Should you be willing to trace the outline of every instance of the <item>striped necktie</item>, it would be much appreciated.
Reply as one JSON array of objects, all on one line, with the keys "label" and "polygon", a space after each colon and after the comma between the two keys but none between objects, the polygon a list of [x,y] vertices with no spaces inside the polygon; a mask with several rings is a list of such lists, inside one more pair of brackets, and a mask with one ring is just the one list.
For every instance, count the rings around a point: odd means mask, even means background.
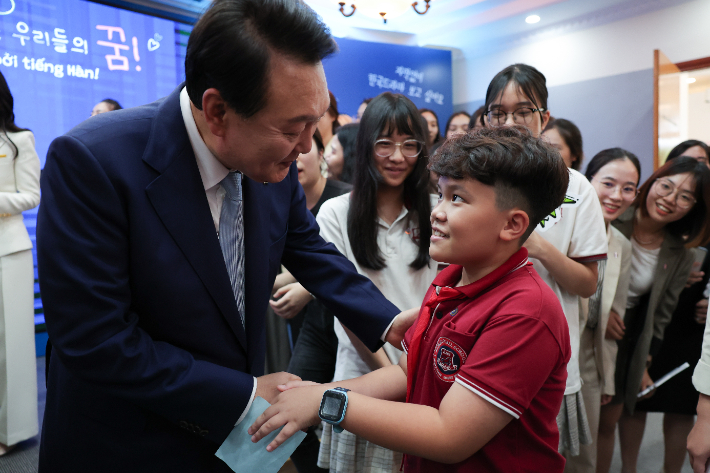
[{"label": "striped necktie", "polygon": [[243,204],[242,195],[242,173],[231,171],[220,183],[226,192],[220,213],[219,232],[219,242],[226,265],[242,325],[245,326],[245,304],[244,291],[245,269],[244,246]]}]

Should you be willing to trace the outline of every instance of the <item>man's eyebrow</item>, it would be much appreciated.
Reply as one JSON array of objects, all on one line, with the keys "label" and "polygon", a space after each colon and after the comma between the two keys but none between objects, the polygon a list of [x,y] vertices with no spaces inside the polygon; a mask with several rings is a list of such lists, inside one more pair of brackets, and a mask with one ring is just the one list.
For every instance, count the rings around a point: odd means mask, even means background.
[{"label": "man's eyebrow", "polygon": [[302,115],[291,118],[286,121],[289,123],[310,122],[315,122],[320,120],[325,114],[319,116],[311,115]]}]

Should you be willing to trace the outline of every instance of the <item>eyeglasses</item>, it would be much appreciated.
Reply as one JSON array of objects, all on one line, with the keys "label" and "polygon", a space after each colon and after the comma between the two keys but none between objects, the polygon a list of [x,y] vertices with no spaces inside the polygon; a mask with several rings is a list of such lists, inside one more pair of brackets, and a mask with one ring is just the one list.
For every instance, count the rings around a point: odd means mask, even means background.
[{"label": "eyeglasses", "polygon": [[692,207],[696,202],[696,200],[690,193],[681,191],[677,188],[673,182],[667,179],[658,179],[654,182],[654,186],[656,194],[662,197],[666,197],[676,193],[676,204],[679,208],[686,209]]},{"label": "eyeglasses", "polygon": [[600,184],[604,190],[612,194],[616,193],[618,189],[623,199],[624,198],[629,200],[635,198],[639,192],[637,188],[633,186],[626,184],[616,184],[616,182],[611,180],[598,180],[592,179]]},{"label": "eyeglasses", "polygon": [[510,113],[505,112],[499,109],[489,110],[486,114],[491,125],[496,126],[500,126],[505,125],[508,115],[512,115],[514,123],[528,125],[532,123],[533,117],[535,112],[543,113],[546,109],[538,108],[535,109],[524,107],[516,110]]},{"label": "eyeglasses", "polygon": [[401,154],[405,157],[412,158],[418,156],[421,152],[423,148],[423,143],[412,139],[401,142],[396,142],[386,139],[382,139],[375,142],[374,149],[375,154],[380,157],[388,157],[393,155],[397,147],[399,147]]}]

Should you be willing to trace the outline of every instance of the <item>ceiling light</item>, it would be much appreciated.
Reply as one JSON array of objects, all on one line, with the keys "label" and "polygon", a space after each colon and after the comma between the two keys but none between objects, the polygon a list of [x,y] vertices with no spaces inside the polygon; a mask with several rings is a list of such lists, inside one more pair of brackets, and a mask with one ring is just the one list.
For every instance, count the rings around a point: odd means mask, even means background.
[{"label": "ceiling light", "polygon": [[422,11],[418,10],[419,2],[410,3],[412,0],[357,0],[357,4],[353,3],[349,6],[351,12],[345,13],[346,2],[339,2],[340,7],[339,11],[346,17],[352,16],[356,10],[360,11],[366,16],[377,19],[382,19],[386,24],[388,19],[391,19],[401,15],[411,7],[420,15],[427,13],[430,7],[430,0],[424,0],[424,7]]},{"label": "ceiling light", "polygon": [[695,78],[689,77],[691,78],[687,78],[687,83],[690,84],[691,84],[696,82],[696,78]]},{"label": "ceiling light", "polygon": [[537,15],[531,15],[527,17],[525,21],[529,24],[534,24],[539,22],[541,18]]}]

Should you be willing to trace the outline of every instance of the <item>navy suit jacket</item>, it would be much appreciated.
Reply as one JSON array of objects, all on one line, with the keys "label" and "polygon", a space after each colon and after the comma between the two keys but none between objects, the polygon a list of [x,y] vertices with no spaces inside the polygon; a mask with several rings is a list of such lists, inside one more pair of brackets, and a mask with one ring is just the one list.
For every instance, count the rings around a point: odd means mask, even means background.
[{"label": "navy suit jacket", "polygon": [[170,96],[142,107],[103,114],[86,121],[51,143],[41,181],[42,193],[37,229],[39,275],[48,333],[53,346],[48,376],[48,389],[40,453],[40,472],[231,471],[213,455],[247,405],[255,377],[263,373],[265,358],[265,311],[275,276],[281,262],[373,350],[381,344],[379,338],[398,310],[331,245],[320,239],[318,227],[306,207],[295,164],[281,183],[269,184],[243,179],[246,261],[246,328],[241,324],[204,189],[180,111],[179,87]]}]

